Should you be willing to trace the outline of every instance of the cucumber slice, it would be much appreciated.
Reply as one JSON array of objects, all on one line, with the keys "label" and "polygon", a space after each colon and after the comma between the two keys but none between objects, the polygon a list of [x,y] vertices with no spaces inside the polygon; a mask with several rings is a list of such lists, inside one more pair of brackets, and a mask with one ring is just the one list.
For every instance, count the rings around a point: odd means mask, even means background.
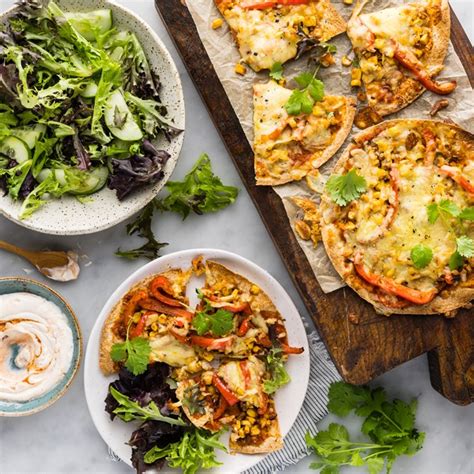
[{"label": "cucumber slice", "polygon": [[67,191],[71,194],[76,195],[87,195],[92,194],[98,191],[103,188],[106,184],[109,173],[107,167],[100,167],[96,168],[89,172],[87,172],[87,176],[81,184],[81,185],[74,189]]},{"label": "cucumber slice", "polygon": [[18,163],[23,163],[31,158],[31,153],[29,148],[27,144],[22,140],[18,138],[13,136],[9,136],[3,140],[0,144],[0,153],[5,155],[14,160]]},{"label": "cucumber slice", "polygon": [[65,186],[67,183],[66,175],[64,169],[58,168],[60,169],[54,169],[53,171],[56,179],[59,183],[60,185]]},{"label": "cucumber slice", "polygon": [[112,15],[112,11],[109,9],[102,9],[84,13],[78,12],[66,12],[65,16],[72,25],[83,37],[89,41],[95,41],[96,34],[102,34],[110,30],[113,24]]},{"label": "cucumber slice", "polygon": [[45,168],[41,170],[37,177],[37,181],[40,183],[47,179],[51,174],[52,176],[52,170],[48,168]]},{"label": "cucumber slice", "polygon": [[139,126],[135,120],[121,92],[117,89],[109,96],[106,102],[104,114],[105,121],[107,126],[113,135],[123,141],[137,141],[143,139],[143,134]]},{"label": "cucumber slice", "polygon": [[25,142],[27,146],[31,149],[33,149],[38,141],[46,131],[46,126],[42,124],[38,124],[33,127],[24,127],[16,129],[13,133],[15,137],[20,139]]},{"label": "cucumber slice", "polygon": [[80,94],[82,97],[87,98],[91,98],[95,97],[97,92],[98,88],[97,84],[94,82],[90,82]]}]

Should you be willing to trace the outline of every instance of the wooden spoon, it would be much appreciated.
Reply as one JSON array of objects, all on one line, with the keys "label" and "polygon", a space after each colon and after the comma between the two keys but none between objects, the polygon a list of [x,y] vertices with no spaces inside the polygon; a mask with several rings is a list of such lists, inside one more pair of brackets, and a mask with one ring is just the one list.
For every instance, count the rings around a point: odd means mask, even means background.
[{"label": "wooden spoon", "polygon": [[81,271],[77,262],[78,256],[74,252],[56,251],[29,251],[0,240],[0,248],[7,251],[22,257],[27,260],[37,268],[40,273],[53,280],[60,281],[68,281],[76,279]]}]

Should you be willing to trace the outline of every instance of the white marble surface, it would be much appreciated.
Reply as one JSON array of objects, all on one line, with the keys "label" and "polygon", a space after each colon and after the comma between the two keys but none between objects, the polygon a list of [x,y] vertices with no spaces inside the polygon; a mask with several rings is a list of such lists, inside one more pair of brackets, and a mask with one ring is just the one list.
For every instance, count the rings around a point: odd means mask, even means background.
[{"label": "white marble surface", "polygon": [[[0,473],[44,472],[61,474],[131,472],[125,464],[109,460],[106,447],[93,426],[85,403],[81,370],[68,393],[52,407],[41,413],[25,418],[0,418]],[[396,463],[393,473],[440,474],[474,474],[474,406],[458,407],[445,400],[431,388],[426,357],[422,356],[381,377],[373,384],[383,384],[391,394],[405,399],[419,397],[418,426],[428,433],[424,449],[413,458],[403,458]],[[177,215],[163,215],[156,218],[154,228],[160,239],[171,243],[164,249],[165,253],[192,247],[215,247],[233,251],[253,260],[266,269],[282,283],[294,300],[302,315],[307,317],[304,307],[261,221],[246,192],[243,188],[236,204],[218,215],[191,216],[183,223]],[[124,262],[112,254],[120,244],[126,247],[134,244],[125,235],[124,226],[120,225],[110,230],[89,236],[62,238],[33,233],[11,223],[0,217],[0,239],[35,248],[55,247],[74,248],[84,257],[81,278],[75,283],[51,285],[67,298],[75,310],[81,324],[85,343],[96,317],[107,298],[120,282],[144,262]],[[209,153],[216,171],[225,182],[242,187],[240,179],[211,123],[206,111],[153,7],[153,0],[119,0],[132,8],[153,26],[169,48],[182,75],[187,109],[187,130],[184,148],[173,178],[181,178],[203,150]],[[25,275],[30,272],[28,264],[16,257],[0,253],[0,276]],[[452,0],[453,6],[473,38],[473,0]],[[309,472],[310,457],[286,471],[296,473]],[[0,0],[0,10],[13,3],[7,0]],[[328,416],[320,425],[325,426],[332,420]],[[41,280],[36,273],[30,275]]]}]

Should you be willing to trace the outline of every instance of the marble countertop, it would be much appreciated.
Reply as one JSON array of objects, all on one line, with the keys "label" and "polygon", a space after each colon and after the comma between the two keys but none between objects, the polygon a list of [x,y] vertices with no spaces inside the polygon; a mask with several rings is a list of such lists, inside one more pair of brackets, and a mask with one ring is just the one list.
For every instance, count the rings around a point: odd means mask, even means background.
[{"label": "marble countertop", "polygon": [[[215,170],[225,183],[234,184],[242,189],[235,205],[216,215],[191,216],[183,223],[178,215],[165,214],[155,219],[154,230],[161,241],[169,242],[163,253],[194,247],[212,247],[230,250],[250,259],[267,270],[281,282],[295,302],[303,317],[311,324],[304,306],[227,153],[162,23],[154,9],[152,0],[117,0],[133,9],[153,27],[164,41],[176,62],[182,78],[187,110],[186,136],[182,153],[172,178],[179,179],[187,172],[202,151],[209,153]],[[106,446],[95,429],[85,405],[82,368],[68,393],[49,409],[29,417],[0,419],[0,473],[42,472],[67,474],[76,473],[105,473],[132,472],[125,464],[110,460]],[[422,356],[374,380],[373,385],[383,384],[391,395],[404,399],[419,398],[417,425],[427,433],[424,449],[414,457],[401,459],[395,463],[393,473],[440,474],[474,474],[474,405],[464,407],[454,406],[431,388],[426,356]],[[144,261],[130,262],[119,259],[113,255],[117,247],[134,245],[132,239],[125,236],[124,224],[94,235],[69,237],[48,236],[31,232],[0,217],[0,238],[29,248],[73,248],[82,256],[82,274],[77,282],[51,285],[69,300],[79,319],[86,342],[99,311],[112,292],[127,276],[142,265]],[[0,276],[27,275],[42,280],[23,260],[2,252],[0,258]],[[452,0],[452,4],[469,33],[471,40],[474,34],[472,0]],[[309,472],[310,457],[286,470],[293,473]],[[7,0],[0,0],[0,11],[14,3]],[[321,422],[322,428],[332,421],[331,416]],[[356,427],[354,420],[350,420],[351,427]],[[236,228],[246,232],[234,232]]]}]

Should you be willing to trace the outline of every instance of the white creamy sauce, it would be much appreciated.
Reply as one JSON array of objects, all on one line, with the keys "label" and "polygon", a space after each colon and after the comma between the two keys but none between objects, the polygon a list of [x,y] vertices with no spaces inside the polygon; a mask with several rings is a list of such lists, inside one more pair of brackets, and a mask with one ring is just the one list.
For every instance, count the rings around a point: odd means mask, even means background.
[{"label": "white creamy sauce", "polygon": [[39,267],[40,271],[53,280],[65,282],[77,279],[80,272],[80,268],[78,264],[78,255],[74,252],[70,251],[67,253],[68,257],[68,261],[66,265],[59,267],[49,268],[51,269],[40,268]]},{"label": "white creamy sauce", "polygon": [[56,305],[39,296],[24,292],[0,295],[0,400],[19,402],[24,402],[40,397],[52,389],[59,383],[70,367],[73,354],[73,337],[72,332],[67,323],[67,318]]}]

